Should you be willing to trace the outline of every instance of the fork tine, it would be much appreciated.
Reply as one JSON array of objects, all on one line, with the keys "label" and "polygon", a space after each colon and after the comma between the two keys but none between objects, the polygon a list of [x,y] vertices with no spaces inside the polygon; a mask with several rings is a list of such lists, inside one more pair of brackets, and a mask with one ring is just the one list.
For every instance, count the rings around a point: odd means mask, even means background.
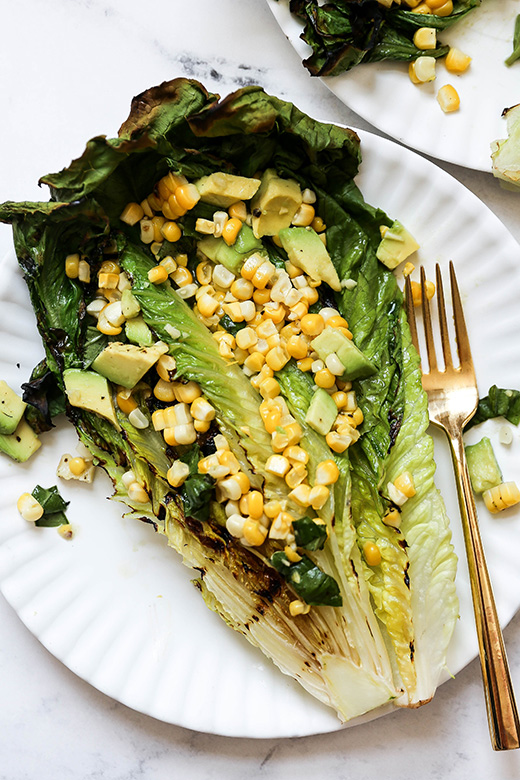
[{"label": "fork tine", "polygon": [[424,328],[429,367],[430,372],[437,369],[437,362],[432,327],[430,306],[428,298],[426,294],[426,276],[424,268],[421,265],[421,286],[422,308]]},{"label": "fork tine", "polygon": [[412,343],[419,355],[420,355],[414,307],[410,277],[406,275],[405,282],[405,299],[406,313],[411,334]]},{"label": "fork tine", "polygon": [[450,278],[452,294],[453,312],[456,335],[457,350],[461,368],[468,368],[473,369],[473,364],[469,341],[465,323],[463,309],[453,263],[450,260]]},{"label": "fork tine", "polygon": [[439,318],[441,341],[445,365],[446,369],[452,367],[453,364],[448,330],[442,277],[440,267],[437,263],[436,268],[437,298]]}]

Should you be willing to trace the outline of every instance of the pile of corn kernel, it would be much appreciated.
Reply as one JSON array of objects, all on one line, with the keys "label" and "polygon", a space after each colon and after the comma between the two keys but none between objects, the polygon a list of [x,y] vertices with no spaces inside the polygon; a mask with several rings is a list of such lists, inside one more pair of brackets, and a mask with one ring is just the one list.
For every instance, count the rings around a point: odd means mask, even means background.
[{"label": "pile of corn kernel", "polygon": [[[306,514],[319,512],[329,500],[331,488],[339,478],[339,468],[332,457],[317,464],[312,485],[308,478],[309,455],[301,445],[303,430],[289,410],[275,375],[293,358],[301,371],[311,373],[314,387],[324,389],[336,403],[337,416],[325,440],[333,453],[342,453],[360,437],[358,428],[364,420],[350,382],[340,379],[346,370],[333,352],[324,363],[312,349],[312,341],[327,328],[339,329],[347,338],[353,339],[347,322],[335,308],[323,307],[312,313],[308,309],[319,301],[319,282],[288,261],[281,269],[260,253],[249,254],[237,275],[222,265],[201,256],[193,274],[188,267],[188,255],[165,256],[147,273],[151,284],[161,284],[169,280],[182,298],[191,302],[194,313],[213,334],[222,358],[239,365],[263,398],[259,410],[266,431],[271,437],[272,454],[266,461],[265,472],[286,482],[285,497],[267,500],[263,492],[254,487],[221,432],[214,437],[215,452],[199,460],[198,471],[215,479],[216,500],[224,506],[227,531],[245,546],[258,547],[268,539],[281,541],[291,563],[300,560],[291,523]],[[175,357],[163,354],[154,365],[159,378],[152,389],[141,382],[135,389],[117,388],[116,404],[136,428],[146,428],[151,422],[140,410],[133,394],[140,390],[169,405],[152,412],[152,424],[169,446],[192,444],[211,427],[217,413],[196,382],[177,381]],[[158,256],[163,242],[175,243],[183,234],[176,220],[196,205],[200,197],[196,187],[181,176],[169,172],[141,203],[128,203],[120,218],[131,226],[139,224],[141,240]],[[102,333],[118,336],[126,319],[135,316],[137,311],[127,312],[122,302],[124,290],[131,290],[131,281],[114,259],[106,259],[99,268],[97,297],[86,307]],[[203,235],[221,237],[232,247],[243,224],[252,224],[246,203],[239,200],[225,212],[217,208],[211,220],[198,218],[195,229]],[[383,522],[397,528],[400,523],[400,505],[415,493],[412,476],[407,472],[388,485],[395,508],[388,511]],[[316,195],[310,190],[304,190],[302,205],[291,224],[312,227],[326,243],[324,222],[315,212]],[[131,501],[145,504],[150,498],[131,470],[122,477]],[[180,488],[191,474],[187,464],[176,458],[166,474],[170,486]],[[89,282],[80,254],[66,259],[67,276]],[[378,565],[382,559],[377,543],[365,542],[364,553],[368,565]],[[297,599],[291,608],[295,615],[305,613],[309,608]],[[229,321],[241,327],[232,333],[223,326]],[[312,517],[315,523],[324,523],[319,517]],[[181,335],[172,328],[171,337]]]},{"label": "pile of corn kernel", "polygon": [[[434,81],[436,77],[436,59],[426,53],[436,48],[437,44],[437,30],[432,27],[421,27],[416,30],[413,37],[413,43],[419,49],[425,52],[409,65],[409,75],[411,82],[417,85]],[[454,10],[452,0],[403,0],[404,4],[414,13],[443,17],[450,16]],[[468,69],[472,58],[455,47],[451,47],[444,60],[444,64],[448,72],[455,75],[460,75]],[[460,108],[460,98],[455,88],[450,84],[445,84],[437,91],[437,100],[444,113],[452,113]],[[390,7],[393,1],[400,5],[402,0],[378,0],[385,6]]]}]

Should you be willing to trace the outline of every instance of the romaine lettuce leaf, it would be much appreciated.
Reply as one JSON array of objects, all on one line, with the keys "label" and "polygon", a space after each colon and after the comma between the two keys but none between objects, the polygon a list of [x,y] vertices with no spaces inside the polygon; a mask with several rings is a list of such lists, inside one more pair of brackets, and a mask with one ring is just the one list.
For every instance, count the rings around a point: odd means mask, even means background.
[{"label": "romaine lettuce leaf", "polygon": [[[350,453],[332,453],[325,439],[305,424],[305,414],[313,391],[312,380],[291,362],[276,375],[290,410],[302,427],[311,483],[318,463],[333,457],[341,474],[319,515],[326,524],[329,539],[304,556],[306,572],[319,572],[329,602],[312,608],[311,613],[293,618],[288,607],[298,591],[273,567],[272,556],[281,552],[280,545],[269,539],[263,548],[247,548],[227,532],[220,507],[210,499],[211,481],[196,473],[197,449],[169,448],[158,431],[135,428],[119,410],[120,431],[96,414],[68,406],[67,411],[82,440],[113,479],[115,499],[126,504],[134,515],[153,523],[189,565],[201,573],[198,585],[208,605],[301,684],[347,719],[400,695],[404,684],[406,704],[432,696],[457,608],[453,592],[454,560],[442,504],[434,489],[431,441],[425,436],[427,414],[403,316],[401,295],[394,278],[375,258],[380,226],[393,223],[381,210],[366,204],[353,179],[360,163],[359,138],[351,131],[314,121],[294,106],[251,86],[220,101],[191,80],[177,79],[138,95],[117,139],[95,138],[69,168],[41,179],[51,188],[51,203],[0,205],[0,220],[13,222],[18,256],[24,270],[46,349],[48,367],[60,387],[65,367],[87,368],[104,343],[87,322],[86,303],[95,293],[95,284],[83,286],[65,276],[64,259],[69,252],[84,252],[95,269],[109,240],[117,239],[118,259],[130,278],[145,321],[153,333],[168,344],[180,377],[197,382],[216,410],[216,428],[224,434],[252,485],[262,488],[266,497],[287,497],[287,484],[264,470],[272,446],[258,410],[262,399],[238,365],[222,358],[211,333],[169,283],[151,285],[147,274],[158,258],[140,242],[138,228],[124,225],[118,218],[127,201],[141,201],[169,169],[193,178],[220,170],[250,175],[269,166],[317,191],[319,212],[327,223],[327,245],[340,278],[356,282],[334,301],[349,321],[356,342],[379,367],[378,375],[356,383],[355,389],[364,414],[363,435]],[[403,526],[398,533],[382,524],[385,481],[406,463],[416,477],[417,495],[403,513]],[[185,232],[175,248],[188,254],[191,269],[197,263],[193,214],[179,220]],[[173,489],[165,478],[173,457],[187,460],[191,475],[181,490]],[[130,501],[122,476],[130,469],[150,497],[146,504]],[[384,559],[380,568],[367,566],[361,555],[364,540],[377,537]],[[265,246],[279,267],[285,257],[270,241]],[[144,396],[138,398],[141,412],[148,418],[155,402],[148,403]],[[429,612],[422,609],[421,597],[439,602]]]}]

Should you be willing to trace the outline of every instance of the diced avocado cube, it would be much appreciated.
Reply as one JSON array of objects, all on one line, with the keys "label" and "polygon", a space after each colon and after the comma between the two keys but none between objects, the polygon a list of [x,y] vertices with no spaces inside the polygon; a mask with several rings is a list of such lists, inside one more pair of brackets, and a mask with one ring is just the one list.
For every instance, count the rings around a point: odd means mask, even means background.
[{"label": "diced avocado cube", "polygon": [[226,208],[239,201],[244,200],[250,200],[256,193],[260,185],[260,180],[255,178],[250,178],[231,174],[223,172],[216,172],[210,175],[205,176],[194,183],[197,188],[203,202]]},{"label": "diced avocado cube", "polygon": [[111,342],[96,358],[92,364],[93,370],[114,383],[129,389],[133,388],[150,368],[156,363],[160,356],[168,351],[168,346],[162,342],[158,342],[149,347],[142,347],[132,344],[126,344],[119,342]]},{"label": "diced avocado cube", "polygon": [[0,434],[0,450],[17,462],[25,462],[41,447],[41,441],[23,417],[19,422],[17,428],[12,434],[6,435]]},{"label": "diced avocado cube", "polygon": [[335,353],[342,364],[345,370],[342,376],[343,380],[351,380],[368,377],[376,372],[376,367],[353,342],[343,333],[335,328],[328,326],[311,342],[311,346],[318,354],[320,359],[325,362],[328,356]]},{"label": "diced avocado cube", "polygon": [[27,404],[13,391],[5,381],[0,380],[0,434],[8,435],[14,433],[23,415]]},{"label": "diced avocado cube", "polygon": [[305,422],[318,433],[325,435],[330,431],[338,413],[337,407],[331,396],[323,388],[317,388],[313,395],[305,418]]},{"label": "diced avocado cube", "polygon": [[278,235],[283,247],[292,263],[302,270],[314,280],[324,282],[337,291],[341,290],[340,280],[327,250],[317,233],[312,228],[296,227],[289,227],[279,231]]},{"label": "diced avocado cube", "polygon": [[126,321],[125,326],[125,332],[127,339],[131,342],[140,346],[150,347],[154,343],[153,334],[142,316],[138,316]]},{"label": "diced avocado cube", "polygon": [[299,184],[294,180],[280,178],[274,169],[267,169],[264,173],[258,190],[251,202],[252,218],[252,226],[254,234],[257,238],[267,235],[277,235],[281,229],[289,227],[295,215],[302,203],[302,192]]},{"label": "diced avocado cube", "polygon": [[495,455],[490,439],[484,436],[480,441],[472,445],[467,445],[465,448],[466,456],[472,487],[475,493],[480,494],[502,483],[502,474]]},{"label": "diced avocado cube", "polygon": [[121,304],[122,312],[127,320],[136,317],[139,313],[141,309],[138,301],[129,288],[122,291]]},{"label": "diced avocado cube", "polygon": [[86,371],[78,369],[66,369],[63,374],[66,393],[70,405],[97,413],[111,422],[119,431],[120,427],[115,414],[111,391],[106,378],[95,371]]},{"label": "diced avocado cube", "polygon": [[239,273],[244,261],[251,253],[262,249],[262,244],[260,240],[255,237],[251,228],[244,224],[240,230],[234,245],[229,246],[222,237],[207,236],[198,241],[197,246],[200,251],[214,263],[223,265],[229,270],[236,274]]},{"label": "diced avocado cube", "polygon": [[391,270],[395,268],[418,249],[419,245],[414,238],[404,227],[400,222],[396,220],[389,229],[385,231],[376,252],[376,256],[385,266]]}]

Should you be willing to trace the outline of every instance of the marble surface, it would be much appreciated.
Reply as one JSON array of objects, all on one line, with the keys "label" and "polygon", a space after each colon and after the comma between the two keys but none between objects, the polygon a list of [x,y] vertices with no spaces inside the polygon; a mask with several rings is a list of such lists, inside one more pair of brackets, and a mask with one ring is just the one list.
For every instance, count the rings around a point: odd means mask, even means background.
[{"label": "marble surface", "polygon": [[[52,657],[21,623],[11,608],[0,596],[0,780],[132,780],[140,778],[266,778],[319,776],[328,780],[414,777],[465,780],[513,780],[520,777],[520,752],[496,754],[490,748],[478,662],[474,662],[441,688],[432,703],[416,712],[399,712],[368,724],[327,735],[286,740],[243,740],[206,735],[167,725],[130,710],[93,689]],[[262,0],[190,0],[149,0],[145,4],[130,0],[27,0],[23,3],[2,3],[2,44],[0,51],[2,110],[0,157],[0,201],[41,199],[37,181],[41,174],[60,169],[81,152],[86,139],[97,134],[115,135],[133,95],[154,84],[179,75],[194,77],[222,95],[241,85],[257,83],[315,116],[370,129],[366,122],[343,106],[322,83],[309,79]],[[445,164],[441,165],[492,209],[520,242],[520,196],[501,190],[492,176]],[[520,619],[518,614],[504,632],[514,680],[520,694]],[[10,229],[0,225],[0,257],[12,249]]]}]

